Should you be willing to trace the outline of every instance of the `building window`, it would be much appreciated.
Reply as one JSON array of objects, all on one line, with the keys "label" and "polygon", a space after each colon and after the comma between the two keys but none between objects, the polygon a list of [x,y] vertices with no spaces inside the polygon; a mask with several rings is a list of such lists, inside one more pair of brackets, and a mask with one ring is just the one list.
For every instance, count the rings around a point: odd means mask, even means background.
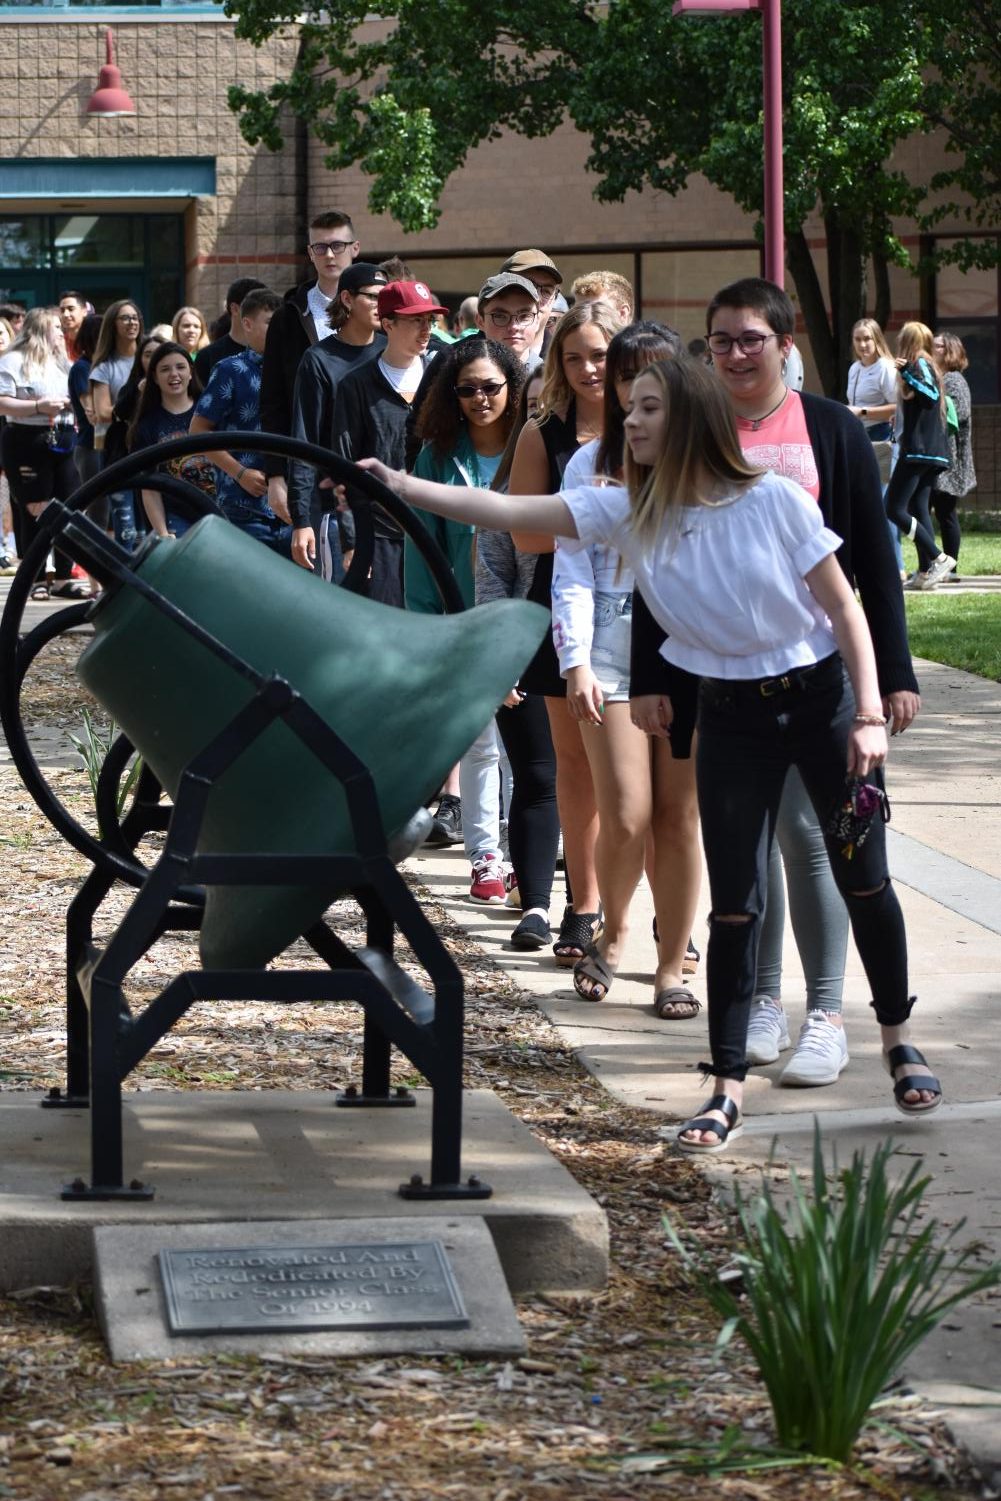
[{"label": "building window", "polygon": [[150,214],[105,214],[82,211],[76,213],[0,216],[0,301],[15,300],[29,307],[52,304],[64,289],[79,291],[100,311],[119,297],[132,297],[144,311],[147,322],[170,321],[184,299],[183,277],[184,247],[183,217],[180,213]]},{"label": "building window", "polygon": [[[964,271],[954,266],[946,266],[937,271],[934,278],[933,321],[935,329],[947,329],[962,338],[970,364],[965,373],[974,403],[992,405],[1001,402],[1001,237],[995,237],[999,253],[999,264],[989,269]],[[934,249],[939,250],[957,242],[944,238],[934,240]]]}]

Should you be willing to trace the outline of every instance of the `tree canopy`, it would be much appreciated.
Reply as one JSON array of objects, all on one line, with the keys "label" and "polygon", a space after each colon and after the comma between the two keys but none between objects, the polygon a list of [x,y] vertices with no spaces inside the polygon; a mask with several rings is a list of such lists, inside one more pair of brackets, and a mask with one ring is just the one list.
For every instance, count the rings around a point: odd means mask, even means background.
[{"label": "tree canopy", "polygon": [[[228,0],[240,35],[257,44],[301,20],[299,61],[292,75],[264,92],[235,87],[229,96],[248,141],[281,147],[280,112],[287,106],[310,123],[335,171],[356,163],[372,178],[370,205],[412,232],[437,223],[441,191],[473,147],[509,128],[528,137],[544,136],[567,117],[589,138],[599,199],[614,201],[648,185],[675,194],[698,172],[760,220],[763,200],[762,30],[754,14],[676,20],[666,0],[547,0],[545,7],[520,0],[386,0],[375,9],[355,1]],[[955,145],[956,165],[935,186],[976,196],[993,175],[994,214],[999,196],[996,159],[1001,71],[996,65],[1001,0],[966,0],[963,18],[947,23],[929,0],[783,0],[783,41],[787,261],[824,387],[839,393],[851,354],[850,327],[865,310],[869,281],[877,318],[889,314],[889,263],[910,264],[892,221],[919,217],[930,185],[911,182],[891,160],[897,144],[917,133],[942,127]],[[827,244],[828,317],[822,283],[804,228],[815,210],[823,217]]]}]

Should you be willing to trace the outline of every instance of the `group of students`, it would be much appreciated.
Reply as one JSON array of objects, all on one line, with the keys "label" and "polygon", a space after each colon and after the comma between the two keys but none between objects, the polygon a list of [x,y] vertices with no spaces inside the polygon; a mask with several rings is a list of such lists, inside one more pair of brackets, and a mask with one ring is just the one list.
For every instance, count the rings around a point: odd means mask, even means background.
[{"label": "group of students", "polygon": [[[404,267],[360,261],[349,218],[332,213],[309,226],[316,281],[281,299],[263,287],[231,288],[232,331],[197,351],[192,316],[159,343],[144,337],[139,309],[126,299],[71,332],[77,360],[71,372],[58,308],[34,309],[0,365],[3,460],[25,516],[70,493],[95,461],[51,441],[69,401],[100,447],[117,423],[128,451],[186,431],[257,427],[311,438],[368,467],[420,514],[445,551],[466,603],[526,597],[551,609],[553,629],[444,789],[436,820],[441,838],[466,841],[473,899],[521,908],[512,945],[537,952],[553,942],[549,913],[561,833],[568,893],[553,951],[586,1003],[609,996],[627,937],[632,896],[645,869],[654,898],[654,1012],[666,1021],[694,1020],[701,1007],[688,982],[700,959],[692,941],[700,879],[700,824],[712,895],[707,962],[711,1099],[677,1136],[684,1152],[720,1151],[739,1134],[745,1073],[793,1047],[781,991],[786,892],[806,978],[807,1012],[781,1082],[805,1086],[834,1082],[849,1059],[841,1006],[849,924],[863,960],[898,1109],[911,1116],[936,1109],[942,1090],[910,1038],[904,921],[888,875],[880,810],[887,734],[904,731],[920,708],[887,514],[900,526],[906,511],[933,582],[949,570],[907,509],[924,436],[935,351],[901,349],[903,445],[886,504],[867,418],[877,415],[793,390],[786,380],[795,313],[785,292],[755,277],[724,287],[707,308],[707,362],[690,356],[672,329],[632,318],[631,289],[611,273],[578,280],[569,312],[558,312],[562,274],[541,250],[518,251],[479,289],[471,326],[451,343],[436,334],[443,307]],[[317,473],[261,455],[217,452],[182,461],[177,471],[214,495],[231,519],[297,563],[339,581],[353,545],[348,512]],[[420,552],[377,507],[369,594],[388,604],[424,611],[442,608]],[[161,536],[178,536],[189,521],[151,490],[142,493],[147,522]],[[124,498],[112,497],[108,524],[129,543]],[[213,351],[204,392],[198,362]],[[55,593],[65,592],[57,554]]]},{"label": "group of students", "polygon": [[[511,853],[524,913],[548,939],[548,896],[560,823],[579,934],[574,985],[582,999],[600,1002],[613,986],[634,889],[645,863],[657,913],[655,1006],[665,1018],[694,1016],[699,1008],[683,980],[699,876],[697,828],[700,820],[711,891],[707,972],[711,1098],[676,1138],[684,1152],[722,1151],[740,1132],[743,1082],[750,1065],[775,1061],[791,1042],[781,999],[782,865],[786,865],[794,931],[807,975],[808,1014],[783,1083],[830,1083],[849,1060],[840,1006],[849,923],[868,979],[897,1107],[907,1115],[927,1114],[941,1103],[941,1086],[908,1037],[907,936],[886,864],[881,775],[889,733],[905,730],[920,708],[876,458],[861,421],[842,405],[789,389],[782,375],[793,342],[794,312],[788,297],[771,283],[747,278],[720,291],[707,310],[711,368],[687,355],[671,331],[649,323],[627,325],[602,301],[580,303],[559,321],[547,351],[534,418],[527,417],[530,388],[490,340],[450,350],[435,361],[433,395],[416,423],[426,445],[411,472],[366,458],[362,464],[431,519],[459,577],[481,599],[505,592],[552,602],[555,644],[546,643],[496,717],[512,768]],[[507,736],[527,710],[535,716],[537,760],[545,727],[555,753],[558,812],[518,824],[519,791],[537,794],[532,757]],[[586,772],[565,779],[573,817],[567,818],[559,791],[561,750],[573,765],[580,745]],[[562,703],[548,674],[554,665],[566,688]]]},{"label": "group of students", "polygon": [[[956,580],[961,536],[956,505],[977,485],[972,450],[971,393],[964,375],[969,363],[961,338],[951,330],[935,333],[920,321],[905,322],[897,337],[897,356],[893,357],[878,322],[864,317],[853,326],[853,345],[856,358],[848,372],[847,397],[850,410],[860,419],[878,451],[887,482],[885,502],[905,589],[935,591],[945,580]],[[899,539],[901,531],[915,542],[919,566],[909,577],[903,570]],[[941,550],[936,542],[931,517],[933,508],[941,531]]]},{"label": "group of students", "polygon": [[[42,509],[53,499],[64,500],[102,468],[130,452],[188,433],[224,428],[259,429],[260,366],[268,323],[282,299],[255,280],[230,287],[229,328],[212,342],[203,315],[193,307],[181,307],[171,324],[145,331],[141,311],[132,299],[116,299],[101,316],[91,311],[82,293],[64,292],[58,305],[27,310],[0,356],[0,414],[4,419],[0,456],[12,500],[14,540],[19,557],[31,544]],[[263,498],[268,483],[255,453],[232,455],[220,451],[166,465],[215,499],[232,521],[289,557],[291,529],[276,518]],[[93,517],[125,547],[133,548],[141,532],[180,536],[194,517],[175,502],[165,507],[158,491],[113,492],[90,507]],[[97,586],[74,574],[72,563],[57,547],[33,587],[34,598],[87,596]]]}]

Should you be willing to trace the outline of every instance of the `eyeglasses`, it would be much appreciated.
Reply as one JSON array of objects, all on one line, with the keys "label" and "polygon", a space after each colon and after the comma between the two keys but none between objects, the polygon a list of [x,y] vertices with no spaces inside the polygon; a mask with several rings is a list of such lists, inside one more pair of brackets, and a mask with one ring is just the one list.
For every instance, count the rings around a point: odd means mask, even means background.
[{"label": "eyeglasses", "polygon": [[493,326],[499,328],[506,328],[512,325],[516,327],[529,327],[538,319],[538,309],[520,311],[512,314],[502,310],[492,310],[488,312],[487,317]]},{"label": "eyeglasses", "polygon": [[532,283],[537,292],[540,304],[547,304],[555,298],[558,288],[557,284],[545,285],[528,278]]},{"label": "eyeglasses", "polygon": [[124,313],[117,315],[116,322],[127,323],[134,323],[139,324],[141,320],[137,314],[124,314]]},{"label": "eyeglasses", "polygon": [[735,343],[740,352],[747,355],[756,355],[761,353],[767,340],[773,338],[778,339],[779,335],[772,333],[763,333],[755,331],[747,331],[734,338],[724,333],[716,333],[710,334],[707,341],[710,351],[714,354],[723,356],[729,354]]},{"label": "eyeglasses", "polygon": [[373,301],[377,301],[379,295],[378,291],[373,291],[359,290],[351,295],[364,297]]},{"label": "eyeglasses", "polygon": [[507,380],[497,381],[489,380],[478,385],[468,384],[458,385],[454,388],[456,396],[462,399],[471,399],[482,393],[490,400],[501,392],[507,384]]},{"label": "eyeglasses", "polygon": [[338,256],[345,251],[351,249],[355,243],[355,240],[349,241],[334,240],[327,242],[311,242],[308,247],[315,255],[320,256],[327,254]]}]

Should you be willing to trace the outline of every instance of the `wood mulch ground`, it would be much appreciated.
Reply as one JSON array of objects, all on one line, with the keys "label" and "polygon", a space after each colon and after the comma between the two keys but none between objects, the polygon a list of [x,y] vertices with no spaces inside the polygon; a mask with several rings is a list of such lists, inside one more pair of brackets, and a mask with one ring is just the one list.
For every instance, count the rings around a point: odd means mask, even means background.
[{"label": "wood mulch ground", "polygon": [[[774,1451],[769,1403],[748,1359],[732,1345],[723,1363],[715,1355],[716,1322],[682,1277],[665,1239],[662,1215],[683,1223],[725,1260],[733,1222],[693,1164],[663,1149],[652,1116],[620,1107],[585,1072],[544,1017],[432,902],[427,905],[466,977],[468,1001],[467,1083],[493,1089],[604,1206],[611,1226],[612,1270],[602,1294],[523,1298],[518,1305],[529,1351],[521,1361],[291,1359],[227,1357],[113,1367],[93,1321],[89,1287],[33,1288],[0,1299],[0,1497],[84,1501],[297,1497],[307,1501],[415,1501],[427,1497],[481,1498],[485,1501],[560,1501],[572,1495],[626,1501],[652,1496],[773,1501],[983,1497],[984,1486],[935,1413],[899,1388],[875,1412],[849,1468],[785,1459]],[[0,771],[0,848],[5,896],[0,954],[0,1089],[35,1092],[62,1081],[62,916],[87,866],[41,818],[12,769]],[[338,1088],[356,1077],[360,1053],[359,1017],[352,1007],[218,1006],[204,1002],[151,1053],[129,1081],[134,1088]],[[65,724],[76,695],[66,669],[74,650],[59,648],[37,666],[29,699],[35,728]],[[190,940],[176,935],[162,941],[138,970],[137,1001],[191,961]],[[91,800],[83,773],[62,770],[51,777],[66,805],[86,821]],[[338,929],[349,937],[357,914],[344,905]],[[124,892],[108,908],[109,924],[125,904]]]}]

